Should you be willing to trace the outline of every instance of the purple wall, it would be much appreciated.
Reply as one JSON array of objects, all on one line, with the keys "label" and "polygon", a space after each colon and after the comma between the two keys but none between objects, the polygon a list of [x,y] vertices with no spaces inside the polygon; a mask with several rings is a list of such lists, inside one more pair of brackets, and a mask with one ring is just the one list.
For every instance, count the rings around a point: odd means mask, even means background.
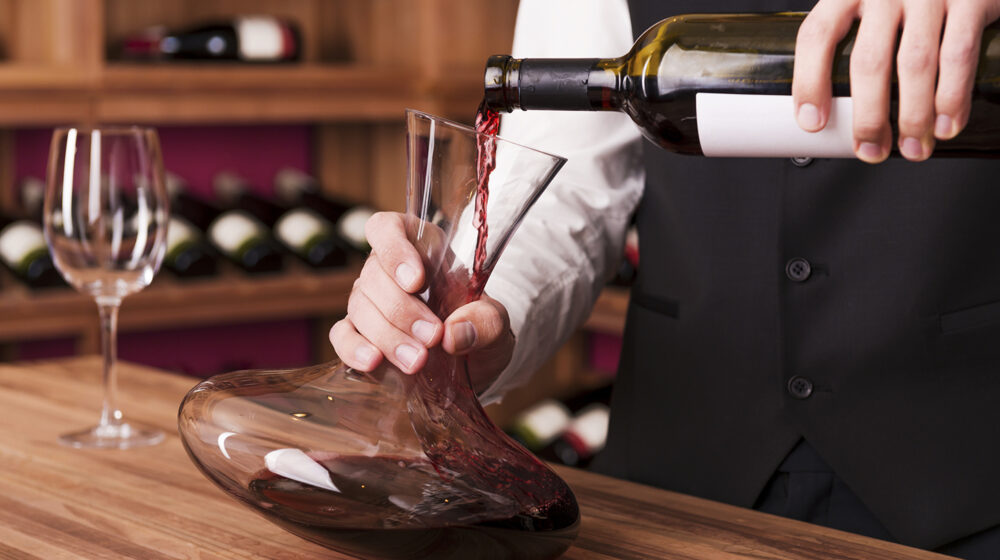
[{"label": "purple wall", "polygon": [[[313,340],[309,320],[295,320],[263,323],[235,323],[224,326],[201,327],[197,326],[175,330],[123,333],[120,338],[119,353],[122,359],[167,369],[203,376],[235,369],[298,367],[312,362],[311,347]],[[307,126],[256,125],[252,126],[158,127],[166,168],[186,180],[191,192],[211,198],[212,176],[221,171],[232,171],[246,178],[260,193],[271,194],[274,174],[285,166],[307,171],[312,170],[311,129]],[[16,181],[28,176],[44,178],[52,129],[26,129],[17,131],[15,138]],[[21,360],[72,355],[75,347],[71,339],[29,341],[20,344],[16,353]]]},{"label": "purple wall", "polygon": [[[292,167],[305,171],[312,169],[311,130],[308,126],[255,125],[249,126],[176,127],[158,127],[166,169],[184,178],[195,193],[209,196],[213,176],[220,171],[233,171],[249,180],[254,187],[265,193],[272,192],[271,183],[276,172],[285,167]],[[51,138],[51,129],[26,129],[16,132],[15,162],[17,166],[15,176],[18,182],[26,176],[44,177]]]}]

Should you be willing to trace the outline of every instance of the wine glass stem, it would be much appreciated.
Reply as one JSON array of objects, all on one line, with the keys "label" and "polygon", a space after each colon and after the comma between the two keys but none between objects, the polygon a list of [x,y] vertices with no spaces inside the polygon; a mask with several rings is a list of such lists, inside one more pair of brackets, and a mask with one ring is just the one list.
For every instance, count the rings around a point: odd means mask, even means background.
[{"label": "wine glass stem", "polygon": [[120,425],[122,420],[122,413],[117,407],[117,370],[116,366],[117,352],[117,324],[120,301],[113,302],[98,302],[101,327],[101,337],[103,361],[103,392],[104,398],[100,422],[100,427]]}]

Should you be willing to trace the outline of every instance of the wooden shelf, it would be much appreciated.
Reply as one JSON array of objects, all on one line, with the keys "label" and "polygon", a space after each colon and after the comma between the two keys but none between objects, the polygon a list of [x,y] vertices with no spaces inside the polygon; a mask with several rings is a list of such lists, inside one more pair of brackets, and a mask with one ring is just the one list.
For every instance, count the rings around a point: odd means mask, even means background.
[{"label": "wooden shelf", "polygon": [[27,126],[93,122],[116,123],[195,124],[245,122],[300,122],[377,121],[400,120],[404,108],[415,107],[434,112],[453,114],[455,104],[462,105],[462,113],[472,114],[476,96],[481,90],[479,72],[470,67],[463,69],[447,83],[434,83],[405,68],[310,64],[279,66],[160,64],[143,65],[122,63],[109,65],[95,75],[70,68],[0,65],[0,126]]},{"label": "wooden shelf", "polygon": [[[319,271],[310,270],[291,262],[284,272],[271,275],[249,276],[227,268],[214,278],[182,280],[163,273],[145,290],[124,299],[119,327],[124,331],[169,328],[303,317],[318,317],[338,315],[346,310],[347,299],[360,267],[355,265],[343,270]],[[31,291],[11,281],[5,283],[0,295],[0,340],[8,341],[69,336],[82,337],[84,346],[96,335],[97,321],[96,309],[93,299],[68,288]]]},{"label": "wooden shelf", "polygon": [[103,122],[197,123],[214,122],[304,122],[350,120],[376,120],[399,119],[403,108],[414,98],[416,75],[402,68],[383,68],[348,65],[322,65],[316,64],[263,66],[206,64],[110,64],[101,74],[94,110],[97,119]]}]

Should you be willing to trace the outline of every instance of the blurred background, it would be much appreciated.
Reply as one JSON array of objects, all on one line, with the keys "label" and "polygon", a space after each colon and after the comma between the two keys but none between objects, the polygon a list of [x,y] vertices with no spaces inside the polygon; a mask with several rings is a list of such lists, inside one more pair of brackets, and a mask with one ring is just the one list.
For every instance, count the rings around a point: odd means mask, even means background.
[{"label": "blurred background", "polygon": [[[119,353],[122,359],[201,377],[235,369],[299,367],[332,358],[327,330],[341,316],[365,251],[355,210],[403,210],[404,199],[403,109],[411,107],[471,124],[482,93],[482,69],[488,55],[510,52],[517,0],[180,0],[139,2],[132,0],[0,0],[0,303],[0,360],[15,361],[99,353],[99,330],[93,300],[65,286],[24,234],[4,240],[5,225],[41,220],[40,200],[52,128],[59,125],[148,124],[158,127],[175,202],[173,211],[193,229],[149,288],[126,299],[121,311]],[[617,361],[629,280],[638,257],[623,260],[622,273],[606,291],[586,326],[556,356],[536,379],[489,412],[504,427],[524,421],[524,413],[553,398],[574,413],[593,401],[605,401]],[[224,255],[203,224],[234,209],[250,212],[270,229],[268,249],[281,255],[267,267]],[[309,261],[275,233],[274,215],[301,206],[313,208],[338,231],[340,257]]]}]

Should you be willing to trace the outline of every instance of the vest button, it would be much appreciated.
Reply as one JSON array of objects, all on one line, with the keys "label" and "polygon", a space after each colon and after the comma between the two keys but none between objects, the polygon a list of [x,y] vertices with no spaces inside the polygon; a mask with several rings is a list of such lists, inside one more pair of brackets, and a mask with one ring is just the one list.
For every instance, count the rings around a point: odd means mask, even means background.
[{"label": "vest button", "polygon": [[805,399],[809,398],[813,391],[814,387],[813,383],[807,378],[799,376],[793,376],[788,380],[787,389],[791,396],[797,399]]},{"label": "vest button", "polygon": [[811,265],[805,258],[793,258],[786,263],[785,272],[787,277],[791,280],[797,282],[803,282],[809,278],[811,274]]},{"label": "vest button", "polygon": [[798,167],[805,167],[809,165],[813,162],[813,158],[809,157],[792,157],[790,162],[794,165]]}]

